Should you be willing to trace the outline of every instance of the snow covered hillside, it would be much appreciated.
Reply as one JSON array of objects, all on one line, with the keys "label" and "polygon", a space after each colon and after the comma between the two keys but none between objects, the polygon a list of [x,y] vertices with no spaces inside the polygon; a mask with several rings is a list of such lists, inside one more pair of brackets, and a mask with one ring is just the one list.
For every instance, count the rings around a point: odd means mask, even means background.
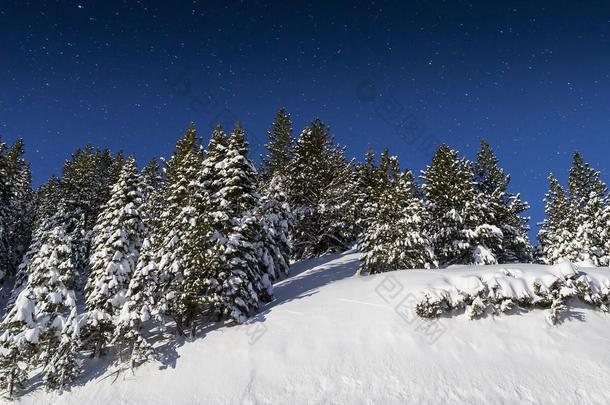
[{"label": "snow covered hillside", "polygon": [[[368,277],[355,276],[360,254],[352,251],[298,263],[291,270],[291,277],[276,284],[276,299],[245,325],[215,328],[201,333],[194,341],[163,349],[166,364],[149,363],[132,372],[113,373],[114,369],[100,363],[94,374],[81,376],[72,391],[59,395],[38,390],[27,393],[15,402],[43,404],[169,404],[394,404],[415,403],[462,404],[519,403],[544,404],[559,403],[610,404],[608,381],[610,373],[610,316],[597,309],[572,301],[567,312],[562,313],[557,325],[550,325],[545,310],[518,311],[471,321],[463,314],[427,322],[416,317],[411,310],[416,296],[426,289],[455,284],[469,276],[501,273],[503,268],[533,278],[553,271],[548,266],[522,265],[453,268],[442,270],[397,271]],[[604,268],[594,270],[598,280],[603,277]]]}]

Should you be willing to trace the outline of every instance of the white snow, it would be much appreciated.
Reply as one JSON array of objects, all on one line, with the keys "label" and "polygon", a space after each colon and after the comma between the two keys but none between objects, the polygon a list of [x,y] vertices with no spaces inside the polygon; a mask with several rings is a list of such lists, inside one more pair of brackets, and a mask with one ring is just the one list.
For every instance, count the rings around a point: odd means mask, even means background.
[{"label": "white snow", "polygon": [[[151,362],[132,372],[113,375],[114,368],[104,369],[104,364],[81,378],[72,390],[61,395],[38,390],[21,398],[20,403],[103,404],[365,404],[490,404],[494,403],[569,404],[610,404],[608,381],[610,374],[610,315],[579,303],[572,303],[557,325],[547,323],[546,310],[518,311],[469,321],[467,315],[444,316],[434,321],[424,321],[414,315],[413,308],[421,292],[454,285],[473,291],[492,279],[516,294],[528,289],[527,281],[568,274],[574,270],[568,263],[552,267],[529,265],[454,267],[442,270],[406,270],[365,277],[355,275],[360,255],[354,251],[299,263],[291,268],[291,277],[274,285],[276,299],[245,325],[213,327],[201,332],[195,340],[164,347],[165,367]],[[590,279],[607,288],[609,269],[598,268],[587,273]]]}]

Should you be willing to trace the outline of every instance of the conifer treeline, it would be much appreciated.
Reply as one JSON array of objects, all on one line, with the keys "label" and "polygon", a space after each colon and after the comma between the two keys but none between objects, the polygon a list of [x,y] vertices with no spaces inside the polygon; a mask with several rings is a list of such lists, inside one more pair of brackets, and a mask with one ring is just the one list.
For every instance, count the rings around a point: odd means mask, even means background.
[{"label": "conifer treeline", "polygon": [[[369,274],[406,268],[435,268],[458,264],[488,264],[532,261],[532,249],[527,236],[526,202],[508,191],[510,178],[499,166],[491,147],[484,141],[474,163],[467,160],[444,144],[418,179],[411,171],[402,171],[397,158],[385,150],[377,158],[370,149],[361,163],[348,160],[324,123],[316,119],[294,140],[290,115],[281,108],[272,126],[259,174],[250,158],[244,130],[238,123],[228,135],[217,125],[206,144],[192,124],[178,141],[173,155],[160,168],[156,159],[138,171],[136,159],[87,146],[75,152],[65,164],[61,177],[55,177],[33,192],[29,167],[23,158],[24,146],[21,140],[10,148],[0,143],[0,316],[0,387],[11,395],[40,373],[47,389],[66,389],[81,373],[84,358],[112,353],[132,367],[157,357],[155,344],[163,334],[194,335],[200,325],[229,321],[241,323],[273,298],[273,283],[288,273],[289,262],[344,250],[356,243],[364,253],[360,273]],[[553,177],[547,199],[547,218],[542,224],[535,256],[538,262],[553,263],[564,257],[607,265],[610,247],[607,235],[609,215],[607,188],[577,153],[566,192]]]}]

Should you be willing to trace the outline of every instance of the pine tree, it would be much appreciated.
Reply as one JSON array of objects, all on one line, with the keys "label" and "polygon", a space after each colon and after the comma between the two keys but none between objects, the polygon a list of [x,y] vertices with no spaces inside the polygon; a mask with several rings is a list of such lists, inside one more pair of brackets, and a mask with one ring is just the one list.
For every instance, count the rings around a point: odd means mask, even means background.
[{"label": "pine tree", "polygon": [[276,280],[282,275],[288,274],[289,260],[291,253],[291,234],[293,227],[293,218],[288,201],[288,180],[285,172],[292,159],[292,150],[294,143],[292,136],[292,125],[290,117],[285,108],[281,108],[276,114],[276,118],[268,135],[269,141],[265,146],[267,150],[267,157],[261,157],[262,165],[259,187],[262,193],[261,204],[258,215],[261,226],[261,239],[258,246],[260,259],[266,268],[271,281]]},{"label": "pine tree", "polygon": [[98,177],[96,152],[91,145],[86,145],[84,149],[79,149],[74,152],[71,158],[64,165],[61,184],[61,200],[66,204],[66,213],[69,218],[67,230],[71,237],[74,247],[75,258],[74,263],[79,273],[84,278],[88,272],[88,262],[92,232],[98,212],[98,204],[100,191],[98,187],[100,181]]},{"label": "pine tree", "polygon": [[427,213],[425,207],[418,194],[416,184],[410,171],[399,175],[372,206],[375,213],[368,228],[364,232],[360,248],[364,253],[360,268],[361,273],[371,274],[400,269],[423,268],[432,268],[437,265],[434,255],[432,243],[425,232],[425,225],[427,221]]},{"label": "pine tree", "polygon": [[116,321],[116,326],[114,332],[113,343],[117,348],[120,361],[129,360],[130,366],[133,368],[149,360],[154,360],[156,356],[151,343],[146,340],[144,326],[152,318],[158,316],[157,305],[158,290],[160,283],[158,276],[158,267],[155,261],[155,245],[152,241],[153,235],[144,240],[135,270],[129,284],[126,294],[126,300]]},{"label": "pine tree", "polygon": [[261,200],[261,205],[257,216],[262,227],[261,234],[262,239],[260,248],[262,251],[259,255],[264,262],[271,281],[275,281],[289,272],[292,243],[290,237],[294,222],[287,196],[284,190],[286,181],[283,175],[278,173],[271,180]]},{"label": "pine tree", "polygon": [[116,320],[112,344],[117,348],[119,361],[128,360],[132,368],[157,357],[151,344],[146,338],[146,325],[153,317],[159,322],[157,303],[158,294],[160,283],[156,258],[156,248],[160,243],[155,242],[161,222],[160,218],[162,203],[162,197],[160,191],[162,181],[157,160],[153,158],[141,172],[140,176],[142,180],[142,199],[141,212],[144,228],[144,237],[136,265],[125,294],[125,301]]},{"label": "pine tree", "polygon": [[600,180],[600,173],[591,168],[583,159],[579,153],[575,153],[569,174],[567,191],[563,189],[554,177],[550,176],[550,187],[545,199],[546,206],[545,210],[547,218],[542,222],[538,237],[539,242],[537,261],[552,264],[564,259],[580,262],[587,261],[598,266],[605,266],[609,264],[610,252],[610,239],[608,233],[608,227],[610,216],[610,211],[608,207],[608,191],[606,185]]},{"label": "pine tree", "polygon": [[219,123],[215,128],[212,134],[206,150],[202,180],[204,182],[204,186],[209,192],[213,198],[212,202],[217,206],[216,196],[220,187],[220,182],[219,175],[221,168],[220,166],[225,158],[227,152],[228,138]]},{"label": "pine tree", "polygon": [[320,200],[318,207],[320,231],[318,235],[317,246],[321,254],[331,252],[346,250],[357,238],[361,230],[357,224],[359,215],[353,202],[357,184],[352,162],[347,162],[343,157],[343,150],[336,152],[333,161],[336,165],[332,170],[336,175],[331,182],[320,194]]},{"label": "pine tree", "polygon": [[161,208],[163,204],[161,193],[162,177],[157,159],[152,159],[141,171],[140,176],[142,183],[142,193],[141,197],[142,201],[141,209],[141,213],[145,228],[144,234],[148,236],[154,233],[154,231],[160,224],[160,218]]},{"label": "pine tree", "polygon": [[158,277],[161,293],[157,299],[160,312],[174,319],[179,334],[184,334],[187,327],[191,327],[191,335],[195,332],[197,317],[202,314],[206,303],[204,294],[206,275],[207,247],[198,236],[209,233],[208,219],[207,194],[202,181],[203,158],[201,146],[193,123],[177,143],[176,151],[165,167],[166,180],[161,191],[163,202],[160,225],[155,231],[155,239],[160,244],[157,248]]},{"label": "pine tree", "polygon": [[549,190],[544,197],[546,217],[540,225],[540,230],[538,234],[538,244],[537,261],[547,264],[553,264],[564,258],[571,260],[577,260],[578,254],[572,250],[576,233],[576,217],[571,205],[570,197],[559,183],[557,179],[551,174],[549,177]]},{"label": "pine tree", "polygon": [[[386,148],[381,152],[379,168],[381,180],[381,184],[378,188],[382,188],[386,185],[394,181],[399,177],[400,173],[400,168],[398,158],[389,154],[389,150]],[[418,191],[416,186],[414,183],[415,191]],[[376,191],[378,194],[382,192],[381,190]]]},{"label": "pine tree", "polygon": [[[228,215],[225,211],[226,203],[223,204],[220,193],[225,165],[225,161],[228,150],[229,139],[219,123],[212,134],[205,153],[201,181],[206,197],[209,202],[208,219],[211,234],[208,243],[201,244],[208,247],[214,259],[226,263],[224,256],[224,243],[227,239],[228,230],[230,226]],[[206,271],[204,279],[206,301],[212,316],[219,320],[228,314],[223,296],[223,284],[229,273],[224,270],[225,264],[216,267],[212,266]]]},{"label": "pine tree", "polygon": [[94,148],[90,145],[86,145],[84,149],[79,149],[74,152],[70,160],[65,163],[62,178],[62,197],[66,204],[66,208],[68,213],[76,218],[81,223],[79,231],[83,232],[94,226],[85,226],[85,224],[95,224],[95,203],[97,196],[95,187],[99,182],[96,171],[97,160]]},{"label": "pine tree", "polygon": [[388,148],[384,149],[381,155],[379,164],[376,163],[374,151],[369,148],[366,153],[364,163],[356,165],[353,174],[355,185],[351,190],[347,191],[352,195],[350,203],[353,208],[355,220],[355,230],[357,234],[366,230],[376,214],[376,206],[377,202],[387,189],[397,178],[400,173],[400,169],[397,157],[390,156]]},{"label": "pine tree", "polygon": [[56,212],[57,202],[61,200],[62,186],[60,178],[54,175],[52,175],[46,182],[35,191],[34,200],[34,217],[35,227],[43,221],[51,217]]},{"label": "pine tree", "polygon": [[147,165],[142,169],[140,177],[141,177],[143,185],[142,198],[144,204],[150,205],[150,203],[154,198],[155,193],[158,191],[162,183],[162,178],[159,171],[160,171],[159,166],[157,159],[151,159]]},{"label": "pine tree", "polygon": [[[48,232],[58,218],[57,205],[61,198],[61,184],[60,179],[55,176],[51,176],[48,181],[36,190],[33,197],[32,218],[33,230],[27,250],[23,256],[16,273],[15,278],[7,305],[7,309],[13,306],[17,297],[25,285],[31,270],[30,266],[32,259],[36,254],[40,248],[44,232]],[[66,224],[70,223],[67,218],[61,220]]]},{"label": "pine tree", "polygon": [[610,252],[607,248],[610,243],[608,232],[609,225],[608,218],[608,190],[606,185],[601,181],[599,172],[591,168],[583,159],[581,154],[575,153],[573,157],[573,162],[569,173],[568,186],[572,202],[572,212],[576,215],[575,222],[576,226],[572,249],[577,257],[577,261],[590,260],[595,266],[608,266]]},{"label": "pine tree", "polygon": [[23,157],[24,153],[24,143],[21,138],[9,149],[5,144],[0,142],[0,272],[0,303],[3,299],[17,272],[18,266],[22,259],[30,242],[32,234],[34,218],[33,192],[31,186],[31,174],[29,166]]},{"label": "pine tree", "polygon": [[[286,171],[288,179],[289,202],[295,216],[295,223],[293,239],[293,254],[295,259],[318,256],[330,252],[343,250],[348,247],[352,240],[347,240],[345,234],[329,232],[326,227],[342,221],[342,215],[346,213],[341,207],[344,203],[340,188],[345,185],[337,179],[346,179],[348,163],[344,157],[344,149],[336,145],[327,127],[317,118],[310,126],[304,129],[292,151],[293,158]],[[348,239],[353,239],[351,234]]]},{"label": "pine tree", "polygon": [[33,193],[31,185],[31,172],[28,164],[24,158],[25,149],[23,140],[19,139],[13,146],[7,155],[8,177],[10,184],[10,199],[8,209],[10,213],[7,223],[9,231],[8,236],[9,240],[10,258],[9,271],[11,275],[15,274],[16,270],[24,255],[30,242],[32,234],[34,218],[33,206]]},{"label": "pine tree", "polygon": [[6,156],[6,144],[0,141],[0,282],[2,282],[10,272],[10,251],[9,236],[10,232],[8,223],[10,216],[11,187],[9,179],[9,174],[10,170]]},{"label": "pine tree", "polygon": [[78,149],[65,164],[61,181],[61,199],[66,205],[66,212],[69,218],[70,225],[67,230],[73,240],[75,253],[75,265],[79,271],[80,276],[86,279],[89,272],[89,259],[91,251],[91,245],[94,235],[93,229],[105,203],[109,200],[111,189],[116,181],[124,160],[122,152],[113,157],[109,150],[98,150],[87,144],[83,149]]},{"label": "pine tree", "polygon": [[[108,194],[107,200],[110,198],[111,192],[114,185],[118,182],[123,171],[123,167],[126,162],[125,156],[123,151],[119,150],[111,161],[111,166],[107,169],[101,167],[101,172],[103,175],[106,171],[108,176],[102,176],[102,183],[105,183]],[[105,200],[101,203],[104,204]]]},{"label": "pine tree", "polygon": [[293,145],[292,130],[292,124],[290,116],[285,108],[281,108],[277,113],[271,129],[268,133],[269,142],[264,146],[267,150],[267,156],[262,158],[262,176],[265,181],[269,181],[275,174],[283,172],[289,164],[292,158],[291,153]]},{"label": "pine tree", "polygon": [[441,266],[456,264],[492,264],[497,263],[497,257],[495,253],[502,250],[502,231],[494,225],[487,223],[493,212],[492,203],[476,190],[472,165],[467,160],[458,158],[457,152],[442,144],[433,158],[432,163],[421,175],[424,181],[423,188],[428,203],[430,215],[429,232],[433,239],[436,255]]},{"label": "pine tree", "polygon": [[530,207],[526,202],[522,202],[519,195],[512,194],[507,191],[511,178],[498,165],[498,160],[487,141],[483,140],[474,165],[474,178],[478,190],[484,197],[490,209],[490,216],[485,219],[486,223],[494,226],[502,232],[502,243],[501,250],[492,252],[499,263],[524,262],[531,262],[531,246],[527,234],[530,229],[527,225],[528,219],[520,215]]},{"label": "pine tree", "polygon": [[462,213],[467,202],[473,199],[473,184],[471,175],[465,166],[464,162],[459,160],[456,152],[443,144],[438,150],[433,158],[432,163],[422,174],[424,191],[428,202],[431,216],[429,231],[433,238],[435,249],[435,253],[441,265],[448,265],[467,262],[471,256],[470,249],[465,233],[466,226]]},{"label": "pine tree", "polygon": [[117,182],[112,190],[110,199],[105,206],[94,229],[95,235],[90,262],[91,272],[85,288],[88,321],[85,334],[89,344],[93,345],[96,356],[100,354],[108,341],[112,338],[115,320],[125,301],[125,295],[131,276],[134,271],[145,230],[141,211],[142,201],[142,184],[137,170],[135,157],[131,156],[123,167]]},{"label": "pine tree", "polygon": [[498,166],[499,160],[495,155],[489,144],[486,140],[481,140],[481,147],[477,155],[476,161],[474,165],[474,175],[477,188],[483,193],[487,195],[493,195],[498,190],[505,192],[510,184],[510,177],[505,173],[503,169]]},{"label": "pine tree", "polygon": [[504,235],[502,231],[496,224],[494,216],[494,212],[499,211],[498,205],[493,200],[489,200],[484,194],[474,192],[473,199],[467,201],[462,212],[462,218],[466,227],[463,232],[467,242],[463,247],[467,249],[472,249],[472,259],[464,258],[464,264],[486,265],[497,264],[502,251],[502,247]]},{"label": "pine tree", "polygon": [[61,327],[57,329],[60,335],[55,337],[54,349],[53,352],[48,354],[48,359],[45,364],[46,369],[43,379],[48,390],[63,390],[69,387],[75,381],[82,371],[78,355],[81,343],[80,338],[80,325],[76,307],[73,307],[67,319],[61,323]]},{"label": "pine tree", "polygon": [[239,323],[244,322],[252,311],[258,308],[261,302],[271,301],[273,292],[269,273],[273,272],[272,263],[263,256],[264,250],[257,243],[265,244],[269,239],[261,235],[263,231],[256,216],[260,203],[260,197],[256,189],[257,174],[253,164],[248,155],[248,146],[245,140],[245,133],[238,122],[229,138],[224,160],[215,165],[218,171],[218,190],[215,194],[214,200],[222,214],[222,220],[215,224],[222,250],[222,254],[225,268],[213,278],[219,289],[223,316],[228,316]]},{"label": "pine tree", "polygon": [[45,233],[49,232],[51,226],[55,226],[57,216],[53,215],[38,224],[32,236],[32,240],[21,264],[19,265],[7,304],[7,312],[12,308],[15,303],[18,296],[26,285],[28,278],[32,271],[32,261],[40,249],[43,242]]},{"label": "pine tree", "polygon": [[366,152],[364,162],[356,164],[353,175],[355,184],[352,204],[357,215],[355,220],[355,224],[360,232],[367,229],[371,222],[374,214],[371,209],[372,204],[374,204],[378,198],[377,191],[379,187],[379,171],[375,159],[375,153],[370,147]]},{"label": "pine tree", "polygon": [[80,368],[77,353],[79,342],[76,308],[75,288],[77,275],[72,259],[71,241],[62,224],[63,207],[59,207],[57,218],[51,220],[55,226],[47,226],[48,231],[41,234],[40,248],[32,259],[31,270],[26,286],[19,294],[15,304],[7,314],[1,325],[2,332],[0,343],[6,353],[0,362],[2,369],[0,384],[12,394],[14,388],[24,387],[30,369],[43,366],[44,380],[48,389],[61,389],[69,385],[78,375]]}]

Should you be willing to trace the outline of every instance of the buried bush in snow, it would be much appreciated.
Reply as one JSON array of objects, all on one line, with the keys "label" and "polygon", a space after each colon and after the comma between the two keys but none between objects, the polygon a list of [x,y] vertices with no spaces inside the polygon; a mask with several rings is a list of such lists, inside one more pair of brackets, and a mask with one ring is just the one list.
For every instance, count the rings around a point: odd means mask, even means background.
[{"label": "buried bush in snow", "polygon": [[549,309],[547,316],[550,323],[556,324],[561,314],[569,309],[568,299],[575,298],[608,312],[610,289],[610,278],[593,269],[575,270],[570,262],[565,261],[551,267],[532,266],[526,270],[512,270],[508,268],[499,268],[490,273],[466,276],[456,280],[456,284],[437,287],[423,291],[416,305],[416,313],[423,318],[433,318],[442,314],[463,309],[466,314],[471,320],[488,314],[498,314],[510,311],[516,307],[525,309],[534,308]]}]

